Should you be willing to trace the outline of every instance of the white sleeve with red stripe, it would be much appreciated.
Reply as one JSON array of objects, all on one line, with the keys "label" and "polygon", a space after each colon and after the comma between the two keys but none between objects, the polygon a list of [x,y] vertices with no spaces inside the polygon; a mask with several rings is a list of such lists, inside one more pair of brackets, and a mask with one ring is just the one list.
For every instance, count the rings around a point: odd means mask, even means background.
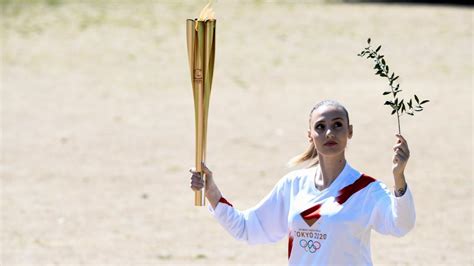
[{"label": "white sleeve with red stripe", "polygon": [[289,195],[285,195],[288,191],[287,187],[289,183],[284,177],[261,202],[251,209],[244,211],[240,211],[235,208],[223,198],[219,202],[214,210],[210,209],[214,216],[223,227],[236,239],[248,242],[250,244],[271,243],[276,242],[284,237],[288,235],[288,222],[289,200]]},{"label": "white sleeve with red stripe", "polygon": [[378,193],[377,200],[370,219],[370,225],[378,232],[382,234],[388,234],[400,237],[406,234],[414,227],[416,218],[414,202],[410,189],[408,187],[404,195],[400,197],[396,197],[390,193],[384,184],[379,183],[381,189],[377,191]]}]

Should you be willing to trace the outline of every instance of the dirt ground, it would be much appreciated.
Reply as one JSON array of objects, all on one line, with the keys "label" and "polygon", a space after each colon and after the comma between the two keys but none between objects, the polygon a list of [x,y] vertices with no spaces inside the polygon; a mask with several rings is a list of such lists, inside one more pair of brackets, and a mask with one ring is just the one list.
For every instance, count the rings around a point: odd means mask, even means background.
[{"label": "dirt ground", "polygon": [[[250,246],[232,239],[211,216],[207,209],[193,206],[193,194],[188,187],[189,169],[194,163],[194,112],[185,41],[185,19],[195,17],[206,1],[116,1],[51,1],[47,4],[3,4],[1,70],[1,266],[36,265],[286,265],[287,239],[273,245]],[[249,208],[263,198],[289,169],[285,162],[306,148],[307,115],[314,103],[327,98],[337,99],[348,107],[355,133],[346,153],[348,160],[354,167],[391,185],[391,148],[395,141],[396,119],[383,104],[387,97],[381,95],[388,84],[373,74],[371,63],[356,56],[369,37],[382,48],[390,68],[400,75],[402,98],[415,94],[432,101],[414,117],[402,117],[402,132],[408,140],[412,153],[406,175],[416,201],[417,219],[415,230],[403,238],[372,234],[372,251],[375,265],[473,265],[472,127],[473,9],[464,7],[381,4],[326,4],[256,1],[221,1],[215,5],[217,20],[217,49],[208,130],[208,164],[226,197],[239,209]]]}]

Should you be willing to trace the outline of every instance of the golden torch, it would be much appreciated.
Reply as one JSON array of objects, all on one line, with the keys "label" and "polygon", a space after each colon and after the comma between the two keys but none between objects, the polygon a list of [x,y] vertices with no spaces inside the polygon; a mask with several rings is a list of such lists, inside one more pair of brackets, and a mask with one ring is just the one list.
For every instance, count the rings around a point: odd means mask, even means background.
[{"label": "golden torch", "polygon": [[[205,162],[206,156],[206,146],[207,128],[209,104],[214,66],[215,46],[215,31],[216,21],[214,17],[214,13],[210,7],[211,3],[210,1],[203,9],[200,14],[198,19],[188,19],[186,24],[187,30],[187,44],[188,56],[194,99],[196,139],[195,161],[196,171],[200,172],[205,183],[206,179],[201,166],[201,162]],[[205,206],[205,193],[202,189],[195,192],[195,206]]]}]

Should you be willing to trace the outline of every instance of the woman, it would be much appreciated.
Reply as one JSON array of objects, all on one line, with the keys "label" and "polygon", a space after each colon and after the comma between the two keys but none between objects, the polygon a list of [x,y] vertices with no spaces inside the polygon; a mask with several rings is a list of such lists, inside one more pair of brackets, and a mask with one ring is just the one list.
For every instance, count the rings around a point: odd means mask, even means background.
[{"label": "woman", "polygon": [[[357,171],[345,161],[345,148],[353,133],[347,110],[336,101],[326,100],[317,104],[310,113],[308,136],[310,145],[307,151],[293,159],[292,163],[310,162],[310,167],[290,172],[279,181],[269,195],[253,208],[242,212],[236,209],[223,197],[212,176],[212,172],[203,164],[203,169],[207,176],[206,189],[206,196],[212,207],[212,213],[221,225],[235,238],[250,243],[262,243],[275,242],[288,235],[288,253],[289,265],[371,265],[370,238],[371,229],[383,234],[390,234],[396,236],[403,236],[415,226],[415,212],[413,198],[405,180],[404,171],[410,154],[406,140],[402,136],[397,134],[397,142],[393,148],[394,152],[392,170],[395,187],[393,196],[383,183]],[[192,170],[191,189],[196,190],[201,189],[204,184],[199,173]]]}]

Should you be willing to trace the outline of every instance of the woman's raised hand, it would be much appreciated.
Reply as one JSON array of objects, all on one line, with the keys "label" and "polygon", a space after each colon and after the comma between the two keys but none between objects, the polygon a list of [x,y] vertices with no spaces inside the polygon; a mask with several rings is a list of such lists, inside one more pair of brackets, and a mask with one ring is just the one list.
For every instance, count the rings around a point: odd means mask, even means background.
[{"label": "woman's raised hand", "polygon": [[395,183],[395,195],[398,197],[403,196],[407,188],[407,184],[405,178],[404,171],[410,156],[410,153],[407,142],[404,137],[399,134],[396,134],[397,139],[397,143],[393,147],[394,153],[392,161],[393,162],[392,169],[393,174]]},{"label": "woman's raised hand", "polygon": [[403,136],[399,134],[396,134],[397,139],[398,138],[397,142],[393,147],[394,153],[392,163],[393,161],[392,170],[394,177],[401,177],[404,173],[405,168],[407,164],[408,160],[410,156],[410,153],[407,142]]}]

